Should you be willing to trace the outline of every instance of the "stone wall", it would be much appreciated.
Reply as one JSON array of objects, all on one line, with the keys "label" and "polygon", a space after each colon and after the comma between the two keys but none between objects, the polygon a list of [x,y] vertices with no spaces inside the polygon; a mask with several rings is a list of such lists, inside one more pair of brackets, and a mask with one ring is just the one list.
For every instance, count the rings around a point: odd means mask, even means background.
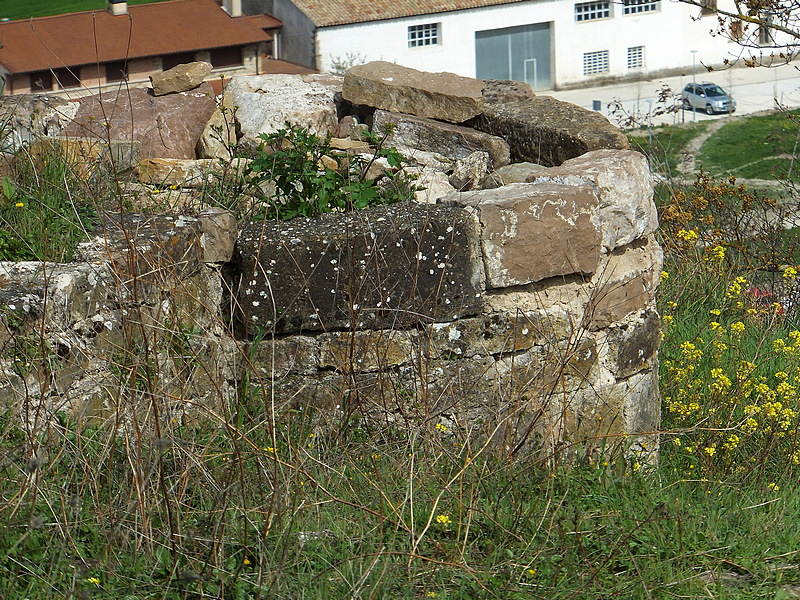
[{"label": "stone wall", "polygon": [[[315,406],[328,413],[361,414],[382,422],[413,426],[435,422],[484,440],[488,435],[511,452],[560,452],[565,458],[618,446],[655,450],[660,406],[657,381],[657,351],[660,333],[654,298],[663,256],[652,235],[658,226],[646,158],[626,148],[624,136],[592,113],[573,107],[564,109],[576,119],[551,114],[555,106],[510,82],[463,81],[411,74],[393,73],[391,90],[385,90],[386,72],[369,65],[351,70],[339,96],[358,114],[393,123],[392,143],[458,185],[432,203],[409,202],[313,219],[237,224],[228,212],[209,208],[194,216],[109,214],[98,237],[82,246],[82,260],[77,264],[0,263],[0,400],[19,407],[26,422],[48,420],[58,411],[95,419],[211,419],[224,404],[251,393],[278,410]],[[477,153],[484,171],[456,177],[459,166]],[[340,109],[317,112],[316,123],[342,117]],[[232,89],[264,91],[265,81],[253,80]],[[317,97],[334,103],[328,80]],[[504,185],[513,166],[515,183]]]}]

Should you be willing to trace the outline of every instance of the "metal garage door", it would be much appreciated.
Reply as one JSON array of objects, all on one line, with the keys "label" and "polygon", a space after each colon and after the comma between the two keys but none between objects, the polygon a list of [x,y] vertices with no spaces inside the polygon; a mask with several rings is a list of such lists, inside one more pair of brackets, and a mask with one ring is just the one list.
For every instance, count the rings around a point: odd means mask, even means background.
[{"label": "metal garage door", "polygon": [[548,89],[552,87],[551,61],[550,23],[539,23],[521,26],[481,31],[475,33],[476,61],[476,77],[482,79],[509,79],[528,82],[534,89]]}]

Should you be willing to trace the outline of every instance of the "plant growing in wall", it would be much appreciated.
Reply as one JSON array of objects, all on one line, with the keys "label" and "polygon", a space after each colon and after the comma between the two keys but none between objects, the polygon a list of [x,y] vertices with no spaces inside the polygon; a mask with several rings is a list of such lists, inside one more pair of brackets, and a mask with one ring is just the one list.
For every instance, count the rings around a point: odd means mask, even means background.
[{"label": "plant growing in wall", "polygon": [[[284,127],[274,133],[260,135],[262,142],[250,166],[249,173],[255,184],[275,183],[275,197],[267,198],[258,216],[286,220],[301,216],[310,217],[329,212],[341,212],[407,200],[416,189],[409,178],[401,172],[402,156],[395,148],[384,148],[385,137],[379,138],[373,134],[369,140],[376,148],[367,156],[336,151],[331,146],[330,137],[322,139],[307,129],[287,122]],[[369,176],[371,166],[379,159],[385,159],[392,171],[384,170],[383,181]]]}]

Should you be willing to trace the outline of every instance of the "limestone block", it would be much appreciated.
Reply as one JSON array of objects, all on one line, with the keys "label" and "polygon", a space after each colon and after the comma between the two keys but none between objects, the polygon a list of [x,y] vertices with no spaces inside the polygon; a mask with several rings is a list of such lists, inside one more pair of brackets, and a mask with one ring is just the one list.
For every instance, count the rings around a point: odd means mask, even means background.
[{"label": "limestone block", "polygon": [[488,175],[481,183],[481,189],[492,189],[514,183],[526,183],[531,175],[547,168],[542,166],[527,162],[515,163],[501,167]]},{"label": "limestone block", "polygon": [[509,143],[512,162],[531,162],[547,166],[555,166],[592,150],[608,148],[628,149],[628,141],[624,134],[599,113],[587,110],[573,104],[557,100],[548,96],[537,96],[527,100],[505,104],[495,103],[487,104],[482,114],[469,123],[477,129],[503,138]]},{"label": "limestone block", "polygon": [[418,188],[414,195],[414,200],[419,203],[435,204],[439,200],[448,196],[455,191],[449,180],[448,176],[443,172],[439,170],[427,167],[406,167],[403,172],[412,177],[416,177],[413,184]]},{"label": "limestone block", "polygon": [[208,181],[210,173],[218,164],[218,160],[214,159],[195,159],[197,160],[151,158],[140,161],[137,166],[137,175],[140,182],[145,184],[161,186],[199,187]]},{"label": "limestone block", "polygon": [[202,210],[198,215],[202,231],[201,244],[203,251],[203,260],[207,262],[222,263],[231,261],[234,253],[234,248],[238,233],[236,219],[232,213],[221,208],[209,207]]},{"label": "limestone block", "polygon": [[316,338],[302,335],[295,335],[283,338],[265,337],[256,344],[252,344],[249,354],[252,367],[264,386],[276,379],[282,379],[291,374],[315,374],[319,368],[319,345]]},{"label": "limestone block", "polygon": [[660,318],[657,312],[651,309],[646,309],[640,313],[633,313],[636,317],[616,324],[609,328],[606,340],[611,360],[611,370],[618,379],[626,378],[638,372],[653,368],[656,358],[660,340]]},{"label": "limestone block", "polygon": [[199,61],[178,65],[168,70],[156,73],[150,76],[150,79],[154,96],[161,96],[173,93],[189,91],[197,87],[211,74],[212,66],[209,62]]},{"label": "limestone block", "polygon": [[0,152],[15,152],[27,144],[41,138],[61,135],[64,128],[69,124],[79,111],[81,104],[53,96],[35,95],[0,96],[0,123],[3,123],[3,136],[0,145]]},{"label": "limestone block", "polygon": [[306,81],[301,75],[257,75],[259,76],[233,77],[224,92],[224,105],[233,108],[236,122],[240,131],[240,143],[255,146],[259,143],[258,135],[273,133],[285,127],[286,122],[304,127],[313,133],[322,137],[326,137],[336,131],[338,126],[337,109],[335,100],[336,88],[313,80]]},{"label": "limestone block", "polygon": [[197,145],[197,157],[202,158],[226,160],[231,159],[232,151],[237,143],[234,118],[231,110],[226,107],[215,109],[204,128]]},{"label": "limestone block", "polygon": [[431,358],[470,358],[476,356],[495,356],[529,350],[536,346],[553,346],[568,339],[571,331],[571,326],[568,320],[561,315],[535,311],[525,313],[521,312],[512,313],[504,312],[493,313],[473,318],[467,318],[448,323],[435,323],[425,330],[428,339],[424,353]]},{"label": "limestone block", "polygon": [[523,82],[511,80],[484,80],[483,98],[485,103],[501,103],[505,104],[529,99],[536,96],[532,88],[529,84]]},{"label": "limestone block", "polygon": [[588,327],[593,330],[599,330],[622,320],[630,313],[642,310],[652,305],[663,265],[663,252],[655,240],[651,237],[617,250],[604,260],[591,280],[587,295],[589,302],[587,306]]},{"label": "limestone block", "polygon": [[480,114],[483,108],[483,90],[485,86],[483,81],[447,73],[433,73],[423,72],[384,61],[376,61],[353,67],[344,75],[343,98],[355,104],[365,105],[389,111],[403,113],[455,123],[460,123]]},{"label": "limestone block", "polygon": [[140,158],[169,158],[194,159],[196,146],[205,127],[216,107],[213,90],[208,83],[203,83],[195,90],[155,97],[142,88],[131,88],[116,92],[107,92],[102,95],[102,101],[97,95],[81,99],[80,109],[70,124],[62,130],[61,135],[72,137],[86,137],[103,141],[131,140],[140,142]]},{"label": "limestone block", "polygon": [[320,358],[320,367],[342,371],[373,372],[410,363],[414,357],[413,342],[416,338],[416,332],[412,330],[379,330],[377,331],[334,332],[319,336]]},{"label": "limestone block", "polygon": [[604,250],[609,251],[655,232],[658,226],[658,215],[653,199],[652,179],[646,157],[638,152],[627,150],[596,150],[564,162],[561,166],[533,172],[526,181],[574,184],[590,183],[597,187],[600,203],[599,213],[602,231]]},{"label": "limestone block", "polygon": [[399,328],[430,321],[448,320],[479,312],[482,277],[477,221],[473,213],[454,206],[401,203],[344,214],[328,214],[312,219],[247,224],[243,226],[237,243],[236,265],[241,274],[241,283],[236,292],[244,332],[248,335],[271,330],[282,333],[304,330],[322,330],[360,328]]},{"label": "limestone block", "polygon": [[485,152],[474,152],[465,158],[457,160],[452,173],[449,178],[449,182],[454,189],[461,191],[466,191],[480,187],[480,182],[488,175],[489,169],[489,155]]},{"label": "limestone block", "polygon": [[478,211],[481,225],[481,237],[488,288],[501,288],[522,285],[556,276],[594,273],[599,262],[600,232],[597,220],[598,200],[594,190],[589,186],[515,184],[491,190],[454,194],[447,200],[476,207]]},{"label": "limestone block", "polygon": [[396,147],[404,153],[411,149],[439,153],[453,160],[464,159],[477,151],[489,153],[490,158],[490,167],[496,169],[508,164],[510,160],[510,149],[504,139],[469,128],[419,117],[389,112],[382,110],[375,110],[373,129],[380,135],[385,131],[389,132],[383,145]]}]

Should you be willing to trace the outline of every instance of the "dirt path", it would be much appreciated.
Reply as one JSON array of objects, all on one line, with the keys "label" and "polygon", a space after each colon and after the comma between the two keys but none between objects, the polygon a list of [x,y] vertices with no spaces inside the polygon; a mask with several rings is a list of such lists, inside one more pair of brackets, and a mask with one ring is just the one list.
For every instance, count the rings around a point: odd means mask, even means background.
[{"label": "dirt path", "polygon": [[696,156],[702,146],[708,138],[725,125],[731,122],[735,117],[725,119],[720,119],[711,121],[708,127],[702,134],[691,140],[684,151],[680,162],[677,167],[681,176],[692,176],[696,171]]}]

